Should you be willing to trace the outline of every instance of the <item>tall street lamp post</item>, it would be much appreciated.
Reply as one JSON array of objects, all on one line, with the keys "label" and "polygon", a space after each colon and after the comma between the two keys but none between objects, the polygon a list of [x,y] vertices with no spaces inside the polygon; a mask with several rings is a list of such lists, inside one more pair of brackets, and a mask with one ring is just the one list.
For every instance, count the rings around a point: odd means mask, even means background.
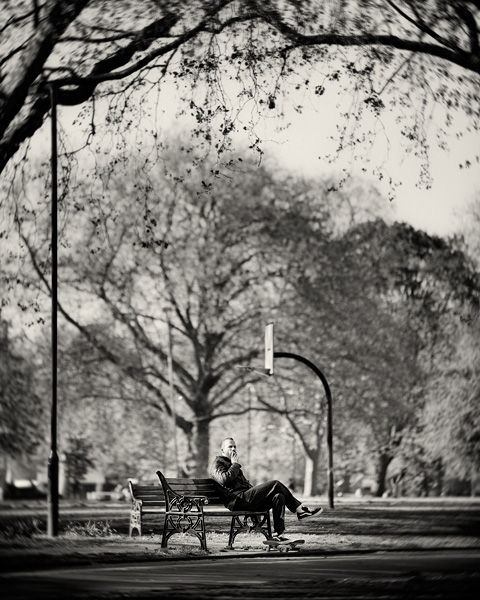
[{"label": "tall street lamp post", "polygon": [[58,535],[59,505],[59,492],[58,488],[59,476],[59,462],[57,448],[57,299],[58,269],[57,238],[58,234],[57,211],[58,206],[57,185],[57,129],[56,90],[54,84],[48,84],[51,108],[51,321],[52,389],[51,418],[51,444],[48,462],[48,535],[54,537]]},{"label": "tall street lamp post", "polygon": [[177,442],[176,425],[176,410],[174,397],[173,378],[173,347],[171,327],[170,316],[170,311],[168,307],[164,311],[166,316],[167,326],[167,344],[168,348],[167,357],[168,377],[169,383],[169,404],[171,413],[172,425],[172,432],[174,451],[174,460],[175,476],[179,477],[178,456]]}]

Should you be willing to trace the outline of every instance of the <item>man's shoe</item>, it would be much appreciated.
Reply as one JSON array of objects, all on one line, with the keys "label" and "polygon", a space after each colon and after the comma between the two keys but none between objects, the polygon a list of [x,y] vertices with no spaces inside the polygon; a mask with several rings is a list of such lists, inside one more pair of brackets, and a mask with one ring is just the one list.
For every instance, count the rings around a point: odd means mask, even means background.
[{"label": "man's shoe", "polygon": [[306,519],[312,517],[317,514],[319,514],[323,512],[323,508],[320,507],[312,510],[305,508],[300,512],[297,513],[297,517],[299,521],[300,520]]},{"label": "man's shoe", "polygon": [[281,535],[274,534],[269,540],[274,541],[281,542],[285,542],[289,539]]}]

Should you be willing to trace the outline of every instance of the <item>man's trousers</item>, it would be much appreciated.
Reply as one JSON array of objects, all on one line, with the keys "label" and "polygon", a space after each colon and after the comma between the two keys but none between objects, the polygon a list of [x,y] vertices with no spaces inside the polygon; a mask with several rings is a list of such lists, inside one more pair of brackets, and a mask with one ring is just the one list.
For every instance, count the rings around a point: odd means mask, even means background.
[{"label": "man's trousers", "polygon": [[294,513],[301,503],[284,484],[277,480],[273,480],[254,486],[247,490],[238,493],[232,510],[256,510],[260,511],[272,509],[274,529],[277,534],[282,534],[285,529],[285,507]]}]

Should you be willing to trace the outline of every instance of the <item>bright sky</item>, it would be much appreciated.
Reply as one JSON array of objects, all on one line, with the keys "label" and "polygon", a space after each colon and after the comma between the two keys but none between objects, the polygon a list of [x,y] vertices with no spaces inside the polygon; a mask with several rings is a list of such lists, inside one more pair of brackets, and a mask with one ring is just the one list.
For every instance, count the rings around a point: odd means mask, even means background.
[{"label": "bright sky", "polygon": [[[473,159],[480,152],[480,136],[473,133],[459,140],[449,139],[450,150],[440,150],[435,140],[430,141],[430,165],[433,184],[429,190],[419,185],[419,159],[413,155],[407,155],[403,149],[397,126],[387,118],[385,124],[389,145],[382,139],[383,133],[379,133],[377,147],[371,156],[372,165],[382,163],[389,155],[384,167],[394,179],[403,183],[397,188],[396,197],[392,204],[396,220],[405,221],[431,234],[446,236],[459,230],[468,204],[476,197],[480,197],[480,164]],[[272,123],[265,126],[265,138],[273,141],[265,146],[277,156],[285,167],[304,174],[320,176],[329,172],[340,172],[342,165],[350,169],[351,162],[339,161],[336,167],[330,167],[318,157],[328,140],[329,134],[335,134],[334,127],[338,121],[338,110],[331,108],[325,112],[316,110],[304,110],[302,115],[288,115],[293,119],[291,126],[280,134],[273,132]],[[462,129],[468,125],[463,113],[456,116],[456,127]],[[382,188],[377,178],[370,178],[373,184],[379,187],[388,202],[388,185]],[[473,163],[468,169],[458,167],[467,158]],[[360,159],[357,170],[352,173],[365,178],[359,167],[363,164]]]},{"label": "bright sky", "polygon": [[[348,114],[353,98],[338,84],[329,82],[322,97],[315,96],[310,89],[297,92],[292,84],[288,89],[288,96],[277,98],[277,108],[285,113],[285,121],[279,122],[277,110],[264,110],[264,117],[259,119],[250,103],[238,116],[242,122],[237,130],[242,131],[241,125],[256,121],[255,132],[262,141],[261,147],[267,154],[274,154],[285,168],[310,176],[326,177],[333,174],[340,174],[343,167],[356,176],[369,177],[360,170],[362,166],[374,167],[382,165],[387,174],[401,184],[396,190],[396,198],[391,202],[396,220],[405,221],[431,234],[447,236],[460,230],[467,206],[474,198],[480,196],[480,163],[474,161],[480,150],[480,137],[478,133],[464,133],[472,126],[464,112],[452,113],[451,133],[446,139],[450,150],[439,150],[437,135],[445,116],[440,105],[430,105],[432,119],[427,127],[432,185],[430,189],[420,186],[420,161],[415,155],[406,151],[406,139],[398,133],[406,121],[396,122],[400,109],[391,109],[388,92],[383,97],[386,107],[381,113],[379,120],[369,119],[369,112],[365,111],[361,121],[364,131],[375,130],[375,145],[354,161],[344,156],[332,166],[318,157],[336,148],[339,138],[337,127],[342,121],[341,113]],[[171,122],[176,93],[172,89],[167,98],[171,106],[162,105],[165,110],[165,123]],[[386,183],[380,184],[377,178],[370,175],[370,180],[383,194],[387,203],[391,189]],[[233,84],[228,83],[227,92],[234,108],[239,105],[236,99],[238,93]],[[191,121],[182,117],[178,122],[188,128]],[[467,169],[458,167],[468,159],[472,165]],[[421,102],[415,96],[410,103],[413,108]],[[309,72],[310,79],[321,75]],[[294,108],[300,104],[303,108],[297,112]],[[462,132],[462,138],[455,138],[458,132]],[[353,163],[356,170],[351,171]]]},{"label": "bright sky", "polygon": [[[398,156],[393,156],[390,162],[390,172],[395,174],[403,183],[397,190],[396,198],[392,203],[396,220],[405,221],[431,234],[446,236],[458,231],[468,203],[476,196],[480,196],[480,166],[476,164],[468,169],[459,169],[459,154],[432,148],[431,169],[433,184],[429,190],[417,185],[418,179],[418,161],[413,157],[409,157],[402,163]],[[281,147],[274,143],[269,144],[271,150],[287,168],[312,176],[328,172],[317,157],[320,143],[319,138],[312,134],[312,124],[304,122],[289,130]],[[469,140],[472,157],[479,149],[479,145],[473,137]],[[376,179],[370,179],[375,186],[381,185]],[[387,187],[383,189],[387,203]]]}]

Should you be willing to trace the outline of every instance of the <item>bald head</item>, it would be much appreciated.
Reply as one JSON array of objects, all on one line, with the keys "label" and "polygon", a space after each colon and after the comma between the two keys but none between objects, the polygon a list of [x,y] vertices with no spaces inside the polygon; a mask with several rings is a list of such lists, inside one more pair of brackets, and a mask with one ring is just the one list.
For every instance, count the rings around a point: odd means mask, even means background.
[{"label": "bald head", "polygon": [[226,437],[222,442],[220,447],[222,451],[226,448],[225,447],[232,445],[233,447],[237,447],[236,446],[234,439],[230,437]]},{"label": "bald head", "polygon": [[231,439],[229,436],[229,438],[225,438],[222,442],[221,447],[222,454],[230,458],[232,457],[232,452],[233,454],[236,450],[236,444],[232,437]]}]

